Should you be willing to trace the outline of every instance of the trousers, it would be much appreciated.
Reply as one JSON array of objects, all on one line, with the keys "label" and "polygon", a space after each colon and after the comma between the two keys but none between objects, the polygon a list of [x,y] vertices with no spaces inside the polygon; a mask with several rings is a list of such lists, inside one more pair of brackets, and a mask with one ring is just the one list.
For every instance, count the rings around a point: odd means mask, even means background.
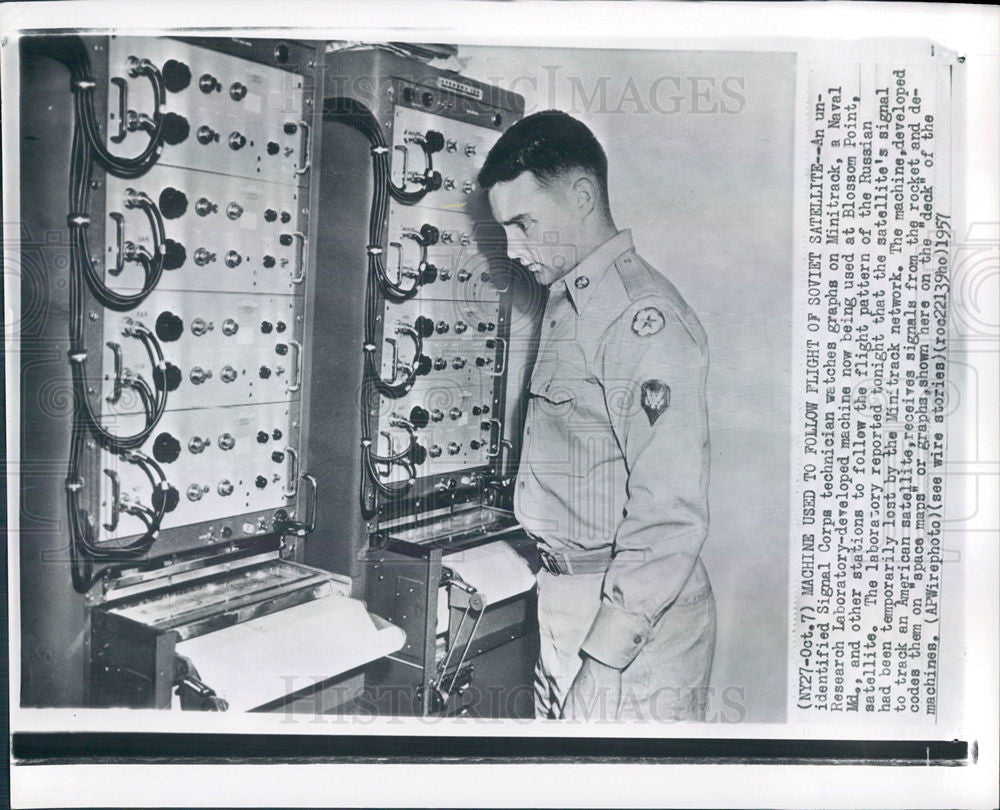
[{"label": "trousers", "polygon": [[[606,705],[601,695],[589,713],[591,719],[660,722],[704,720],[707,707],[708,684],[714,652],[716,628],[716,607],[711,585],[706,579],[705,585],[690,594],[685,593],[666,610],[653,627],[649,639],[636,657],[622,672],[621,696],[617,706]],[[535,717],[561,719],[566,696],[582,664],[580,650],[600,606],[604,574],[554,575],[542,568],[537,574],[540,651],[534,670]]]}]

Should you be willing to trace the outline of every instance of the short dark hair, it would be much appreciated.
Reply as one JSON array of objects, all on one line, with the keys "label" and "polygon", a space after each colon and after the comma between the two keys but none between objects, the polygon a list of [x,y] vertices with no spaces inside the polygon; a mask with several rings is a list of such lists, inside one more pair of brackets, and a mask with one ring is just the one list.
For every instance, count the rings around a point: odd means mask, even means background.
[{"label": "short dark hair", "polygon": [[572,167],[589,171],[597,177],[603,198],[607,203],[607,160],[605,152],[589,128],[580,121],[561,111],[547,110],[530,115],[510,127],[492,147],[478,176],[479,186],[487,191],[497,183],[513,180],[525,171],[531,172],[541,184],[545,184]]}]

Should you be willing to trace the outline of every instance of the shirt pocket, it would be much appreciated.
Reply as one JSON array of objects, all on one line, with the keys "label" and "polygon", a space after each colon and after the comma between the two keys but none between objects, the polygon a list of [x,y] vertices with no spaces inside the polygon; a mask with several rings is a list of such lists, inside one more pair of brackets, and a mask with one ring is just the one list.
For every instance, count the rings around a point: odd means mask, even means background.
[{"label": "shirt pocket", "polygon": [[545,417],[566,419],[574,412],[577,393],[584,380],[572,378],[572,369],[565,368],[554,362],[544,362],[536,364],[529,383],[529,391],[536,407]]}]

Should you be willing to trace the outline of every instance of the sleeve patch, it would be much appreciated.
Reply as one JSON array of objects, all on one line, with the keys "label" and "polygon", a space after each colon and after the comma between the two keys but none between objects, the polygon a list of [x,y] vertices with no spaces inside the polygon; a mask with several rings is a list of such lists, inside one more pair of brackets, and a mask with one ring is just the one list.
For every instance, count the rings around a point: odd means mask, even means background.
[{"label": "sleeve patch", "polygon": [[648,337],[656,334],[664,328],[665,320],[663,313],[655,307],[645,307],[636,313],[631,324],[632,331],[637,335],[641,337]]},{"label": "sleeve patch", "polygon": [[655,424],[659,416],[669,407],[670,395],[670,388],[661,380],[645,380],[641,386],[641,404],[648,418],[651,425]]}]

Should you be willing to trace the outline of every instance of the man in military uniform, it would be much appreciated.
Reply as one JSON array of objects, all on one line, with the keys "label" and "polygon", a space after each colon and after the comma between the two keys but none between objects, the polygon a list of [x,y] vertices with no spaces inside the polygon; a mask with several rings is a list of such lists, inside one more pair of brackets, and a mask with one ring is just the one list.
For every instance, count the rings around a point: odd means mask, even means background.
[{"label": "man in military uniform", "polygon": [[715,602],[700,552],[707,531],[709,452],[705,387],[708,361],[707,338],[696,316],[671,283],[636,254],[629,230],[617,230],[608,203],[606,154],[587,126],[560,111],[534,113],[509,129],[490,151],[479,176],[495,217],[506,231],[509,257],[523,264],[548,291],[537,357],[531,378],[520,465],[515,487],[515,512],[521,524],[537,540],[542,567],[538,574],[538,610],[541,648],[536,670],[536,715],[546,717],[661,720],[703,719],[715,637]]}]

